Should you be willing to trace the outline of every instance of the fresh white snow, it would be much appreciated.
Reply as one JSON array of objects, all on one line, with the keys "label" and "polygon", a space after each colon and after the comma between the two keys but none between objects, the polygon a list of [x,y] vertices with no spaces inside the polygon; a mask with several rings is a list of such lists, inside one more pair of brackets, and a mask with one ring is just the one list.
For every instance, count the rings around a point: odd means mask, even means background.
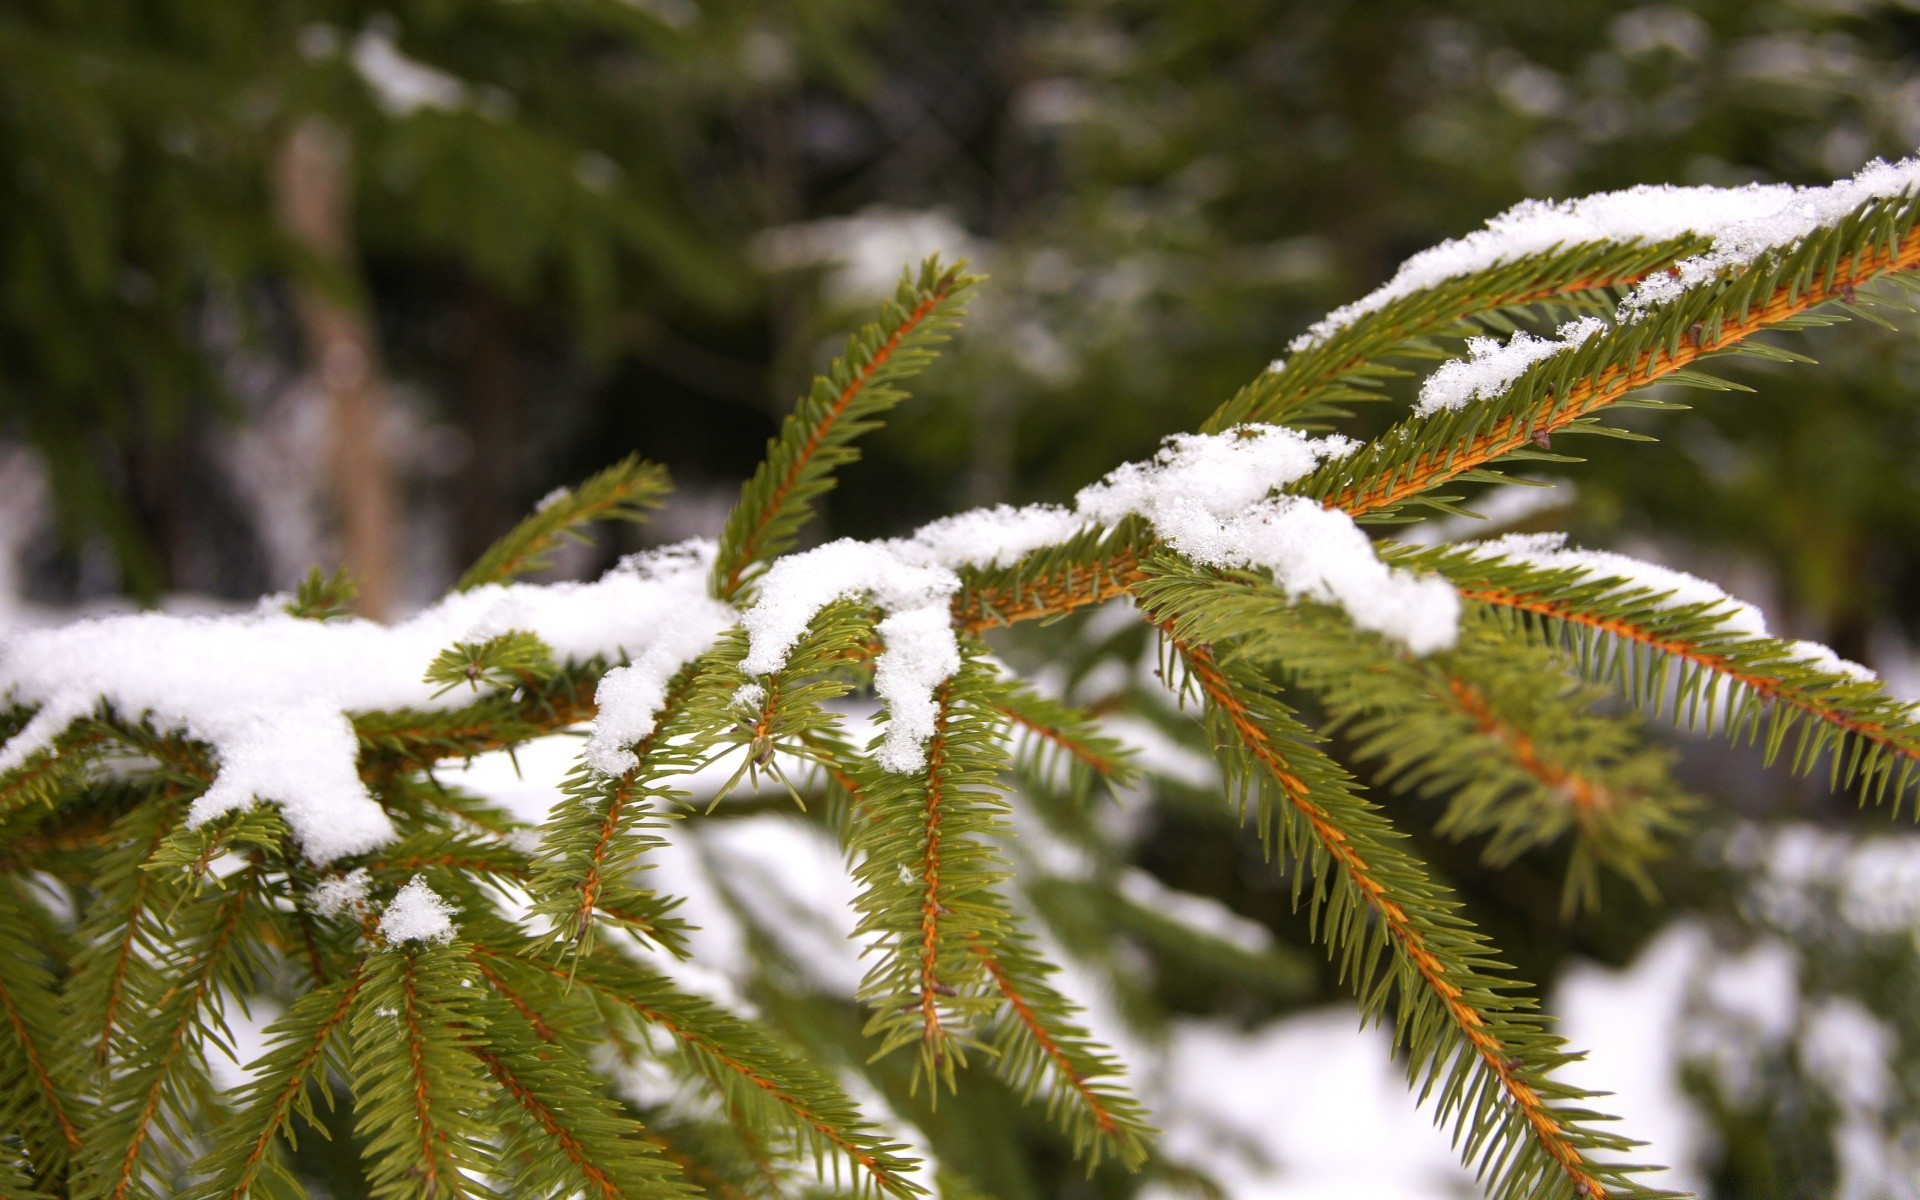
[{"label": "fresh white snow", "polygon": [[1584,244],[1649,244],[1692,235],[1713,239],[1709,251],[1679,262],[1672,274],[1657,274],[1638,286],[1621,308],[1624,317],[1668,301],[1687,289],[1834,222],[1869,199],[1911,193],[1920,183],[1920,160],[1906,159],[1894,164],[1876,160],[1851,178],[1821,188],[1755,184],[1733,188],[1648,185],[1569,200],[1526,200],[1487,222],[1484,228],[1432,247],[1407,259],[1385,285],[1319,321],[1289,344],[1294,353],[1312,348],[1346,327],[1396,301],[1442,283],[1534,255]]},{"label": "fresh white snow", "polygon": [[1609,326],[1598,318],[1586,317],[1560,325],[1554,338],[1540,338],[1523,331],[1515,332],[1505,344],[1491,337],[1474,337],[1467,340],[1468,358],[1451,360],[1435,370],[1423,383],[1415,409],[1422,415],[1465,408],[1472,401],[1489,399],[1504,393],[1532,364],[1576,348]]},{"label": "fresh white snow", "polygon": [[402,944],[410,942],[443,945],[451,941],[455,933],[452,917],[454,910],[451,904],[432,890],[420,877],[416,876],[400,889],[386,908],[379,925],[379,933],[391,944]]},{"label": "fresh white snow", "polygon": [[446,710],[471,702],[463,689],[437,696],[423,676],[434,656],[455,642],[480,640],[514,628],[534,632],[563,659],[630,658],[634,664],[611,691],[596,727],[639,737],[651,726],[646,680],[671,672],[699,652],[732,621],[732,612],[705,594],[711,547],[684,545],[634,559],[592,583],[490,585],[455,595],[391,627],[355,618],[320,622],[295,618],[267,605],[251,613],[220,617],[140,613],[8,634],[0,646],[0,693],[41,707],[33,722],[0,750],[0,771],[12,770],[49,745],[65,726],[105,702],[129,718],[144,714],[160,728],[182,732],[213,747],[219,765],[212,786],[195,801],[188,819],[196,825],[264,798],[278,805],[306,856],[319,864],[369,850],[393,837],[392,823],[359,779],[351,713],[412,708]]}]

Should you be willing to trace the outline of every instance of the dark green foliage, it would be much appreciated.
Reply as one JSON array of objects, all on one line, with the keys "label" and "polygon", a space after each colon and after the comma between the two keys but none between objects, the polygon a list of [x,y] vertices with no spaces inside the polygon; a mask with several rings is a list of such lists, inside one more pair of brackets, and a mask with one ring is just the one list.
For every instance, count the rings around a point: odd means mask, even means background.
[{"label": "dark green foliage", "polygon": [[1435,1099],[1435,1120],[1450,1128],[1463,1155],[1497,1198],[1558,1197],[1579,1200],[1599,1189],[1615,1197],[1646,1194],[1621,1167],[1593,1163],[1592,1150],[1620,1151],[1630,1144],[1587,1123],[1586,1093],[1551,1080],[1548,1074],[1568,1057],[1532,1001],[1499,975],[1488,943],[1459,915],[1458,905],[1398,843],[1391,826],[1259,673],[1208,648],[1217,642],[1226,653],[1235,627],[1207,601],[1207,585],[1170,563],[1138,591],[1143,605],[1164,627],[1191,691],[1205,703],[1209,733],[1226,771],[1229,792],[1251,816],[1271,857],[1305,866],[1293,875],[1295,903],[1306,902],[1315,928],[1357,996],[1364,1021],[1393,1020],[1397,1044],[1406,1051],[1409,1082],[1424,1099]]},{"label": "dark green foliage", "polygon": [[879,957],[861,986],[861,997],[875,1010],[866,1031],[878,1037],[880,1055],[907,1046],[916,1047],[918,1072],[933,1082],[952,1087],[974,1041],[969,1030],[999,1002],[986,980],[986,961],[979,952],[997,945],[1012,920],[995,891],[1008,872],[992,841],[1003,830],[1007,804],[997,782],[1006,760],[999,744],[1004,722],[996,706],[1000,690],[992,669],[974,652],[935,696],[939,711],[923,774],[867,771],[852,821],[851,844],[857,856],[854,874],[861,886],[859,933],[872,935]]},{"label": "dark green foliage", "polygon": [[1631,581],[1542,568],[1442,547],[1401,557],[1443,573],[1502,627],[1557,652],[1587,678],[1611,686],[1638,708],[1693,729],[1763,748],[1764,762],[1773,763],[1791,744],[1791,770],[1806,775],[1825,762],[1831,788],[1855,790],[1865,802],[1890,803],[1896,816],[1920,779],[1920,732],[1908,703],[1891,695],[1883,684],[1832,672],[1778,639],[1752,636],[1734,627],[1726,610],[1709,605],[1670,605],[1665,594]]},{"label": "dark green foliage", "polygon": [[1435,828],[1444,835],[1486,839],[1484,854],[1495,865],[1572,836],[1573,857],[1566,874],[1568,903],[1596,900],[1596,865],[1610,866],[1645,884],[1644,866],[1676,832],[1684,799],[1668,773],[1669,755],[1644,744],[1630,719],[1593,712],[1604,691],[1570,678],[1550,651],[1510,637],[1492,618],[1477,613],[1464,624],[1458,646],[1424,660],[1407,659],[1378,635],[1356,630],[1332,609],[1310,604],[1289,604],[1251,581],[1204,579],[1188,572],[1187,581],[1208,591],[1207,611],[1222,629],[1245,632],[1230,640],[1230,654],[1304,686],[1326,707],[1328,733],[1343,732],[1377,779],[1409,793],[1446,799],[1447,809]]}]

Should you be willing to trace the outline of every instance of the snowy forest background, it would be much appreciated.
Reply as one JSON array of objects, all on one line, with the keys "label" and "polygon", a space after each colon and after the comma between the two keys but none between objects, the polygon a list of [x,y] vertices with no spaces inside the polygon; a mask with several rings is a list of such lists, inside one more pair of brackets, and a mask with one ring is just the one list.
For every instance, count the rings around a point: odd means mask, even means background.
[{"label": "snowy forest background", "polygon": [[[541,496],[633,451],[671,467],[681,494],[664,522],[603,530],[557,571],[587,578],[637,547],[713,532],[792,397],[912,259],[963,254],[991,276],[966,332],[828,501],[825,536],[890,534],[966,505],[1057,499],[1198,420],[1317,316],[1378,284],[1402,258],[1530,196],[1568,196],[1640,183],[1823,182],[1920,145],[1920,5],[1868,0],[1745,0],[1636,8],[1611,3],[871,2],[864,0],[416,0],[412,3],[23,0],[0,13],[0,630],[148,603],[185,611],[240,607],[344,559],[384,616],[418,608]],[[1724,748],[1675,736],[1685,781],[1703,797],[1692,835],[1658,871],[1659,899],[1612,886],[1600,913],[1561,919],[1557,861],[1529,858],[1495,871],[1451,841],[1415,836],[1523,977],[1541,981],[1599,1085],[1681,1185],[1728,1197],[1920,1197],[1920,851],[1911,831]],[[1175,1159],[1248,1198],[1471,1195],[1454,1155],[1404,1094],[1378,1034],[1364,1034],[1259,852],[1189,797],[1212,783],[1210,763],[1167,731],[1145,640],[1094,618],[1050,677],[1147,754],[1153,778],[1098,811],[1114,862],[1063,862],[1030,842],[1050,929],[1078,964],[1067,985],[1131,1064]],[[1543,527],[1688,568],[1764,605],[1774,629],[1825,642],[1920,700],[1920,331],[1852,328],[1798,341],[1823,367],[1733,366],[1756,394],[1712,398],[1665,427],[1659,447],[1595,444],[1577,485],[1488,497],[1489,531]],[[813,1038],[858,1028],[835,849],[773,795],[681,839],[662,867],[691,896],[726,984]],[[1132,1195],[1142,1184],[1115,1170],[1084,1180],[1040,1119],[975,1100],[897,1114],[993,1196]],[[460,776],[537,817],[571,745]],[[1074,881],[1088,870],[1119,872],[1135,911],[1078,912]],[[1396,821],[1416,830],[1440,809],[1394,800]],[[345,410],[355,456],[330,457],[329,432]]]}]

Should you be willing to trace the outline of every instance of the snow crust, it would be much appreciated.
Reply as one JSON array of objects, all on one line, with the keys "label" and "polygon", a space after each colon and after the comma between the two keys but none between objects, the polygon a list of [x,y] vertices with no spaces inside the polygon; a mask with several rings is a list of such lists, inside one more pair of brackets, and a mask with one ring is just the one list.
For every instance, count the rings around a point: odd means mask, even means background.
[{"label": "snow crust", "polygon": [[251,613],[218,617],[140,613],[11,634],[0,644],[0,694],[41,708],[26,728],[0,749],[0,772],[13,769],[103,702],[127,718],[145,714],[156,726],[201,740],[214,749],[219,767],[213,783],[193,804],[188,819],[195,826],[263,799],[278,804],[305,856],[320,864],[372,849],[393,837],[392,823],[358,778],[351,713],[377,710],[458,708],[472,699],[462,688],[439,695],[423,678],[430,661],[446,647],[519,628],[541,636],[562,659],[584,660],[598,655],[632,660],[606,692],[591,742],[602,746],[649,731],[663,679],[704,649],[733,621],[730,609],[705,595],[712,546],[687,544],[630,560],[593,583],[491,585],[455,595],[392,627],[352,618],[322,622],[298,619],[266,605]]},{"label": "snow crust", "polygon": [[417,876],[402,887],[385,909],[379,927],[380,933],[389,943],[397,945],[412,942],[444,946],[454,938],[453,907]]},{"label": "snow crust", "polygon": [[1492,219],[1482,229],[1432,247],[1406,260],[1387,283],[1356,301],[1331,312],[1288,345],[1296,353],[1312,348],[1364,317],[1406,297],[1448,281],[1559,248],[1598,243],[1649,244],[1692,235],[1713,239],[1711,248],[1640,284],[1621,307],[1625,318],[1671,300],[1686,290],[1834,222],[1868,200],[1910,193],[1920,186],[1920,160],[1908,158],[1892,165],[1876,159],[1851,178],[1823,187],[1754,184],[1738,187],[1647,185],[1568,200],[1526,200]]},{"label": "snow crust", "polygon": [[[1660,594],[1656,604],[1668,610],[1707,605],[1721,620],[1724,629],[1753,638],[1773,638],[1763,613],[1754,605],[1731,596],[1711,582],[1678,570],[1613,552],[1565,548],[1565,533],[1515,534],[1470,545],[1476,555],[1503,558],[1549,570],[1577,569],[1591,580],[1617,578],[1624,581],[1618,592],[1642,590]],[[1869,668],[1842,658],[1825,645],[1811,641],[1783,639],[1792,659],[1827,672],[1862,682],[1878,682],[1878,678]]]}]

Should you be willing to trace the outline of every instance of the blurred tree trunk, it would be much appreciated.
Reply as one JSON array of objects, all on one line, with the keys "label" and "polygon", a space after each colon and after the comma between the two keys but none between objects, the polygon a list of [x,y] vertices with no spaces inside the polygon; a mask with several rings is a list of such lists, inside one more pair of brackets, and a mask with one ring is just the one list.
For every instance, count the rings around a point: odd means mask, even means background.
[{"label": "blurred tree trunk", "polygon": [[454,547],[460,567],[472,562],[512,525],[518,513],[517,482],[523,458],[517,411],[517,374],[512,315],[496,293],[476,283],[470,288],[465,307],[465,345],[460,364],[461,401],[459,411],[471,451],[456,481]]},{"label": "blurred tree trunk", "polygon": [[[309,361],[330,400],[332,432],[329,463],[341,558],[360,585],[356,607],[363,616],[383,619],[391,610],[395,584],[395,547],[399,506],[393,468],[384,443],[386,401],[376,335],[366,312],[307,282],[297,287],[296,306]],[[352,200],[350,146],[343,132],[317,117],[300,122],[280,148],[274,182],[278,219],[291,236],[340,279],[351,279],[355,268],[350,221]]]}]

